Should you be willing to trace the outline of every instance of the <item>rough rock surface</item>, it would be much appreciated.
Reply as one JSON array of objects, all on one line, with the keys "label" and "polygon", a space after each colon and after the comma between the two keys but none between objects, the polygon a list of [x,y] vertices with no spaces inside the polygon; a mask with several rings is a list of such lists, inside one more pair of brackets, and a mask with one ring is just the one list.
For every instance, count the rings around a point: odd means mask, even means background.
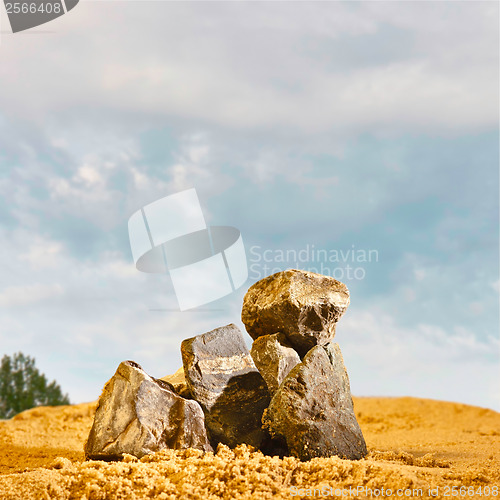
[{"label": "rough rock surface", "polygon": [[338,344],[332,343],[326,346],[316,346],[307,353],[302,363],[293,368],[273,397],[270,405],[263,417],[264,426],[269,429],[272,436],[284,438],[292,455],[302,460],[307,460],[317,457],[326,457],[335,455],[349,459],[360,459],[367,454],[366,444],[354,413],[348,378]]},{"label": "rough rock surface", "polygon": [[159,379],[166,382],[171,385],[175,393],[187,399],[192,399],[192,397],[186,382],[183,366],[173,374],[161,378]]},{"label": "rough rock surface", "polygon": [[169,384],[148,376],[136,362],[126,361],[120,364],[114,376],[107,382],[100,397],[92,428],[85,446],[86,458],[108,460],[119,459],[126,453],[140,458],[145,455],[166,448],[177,449],[194,448],[204,451],[212,451],[205,429],[203,411],[197,402],[184,399],[173,392]]},{"label": "rough rock surface", "polygon": [[305,271],[292,269],[271,275],[254,284],[245,295],[242,312],[242,320],[250,336],[255,339],[260,336],[283,332],[302,357],[315,345],[322,345],[331,341],[335,334],[335,324],[347,309],[350,299],[347,287],[342,283],[330,277]]},{"label": "rough rock surface", "polygon": [[287,340],[282,332],[277,334],[261,336],[254,341],[250,352],[256,366],[266,382],[271,396],[275,393],[292,368],[301,362],[299,355]]},{"label": "rough rock surface", "polygon": [[200,403],[205,413],[206,426],[213,445],[219,442],[232,447],[244,443],[257,447],[269,436],[261,427],[262,414],[270,401],[270,396],[265,382],[255,366],[239,329],[235,325],[231,324],[183,341],[181,345],[181,351],[188,387],[194,399]]}]

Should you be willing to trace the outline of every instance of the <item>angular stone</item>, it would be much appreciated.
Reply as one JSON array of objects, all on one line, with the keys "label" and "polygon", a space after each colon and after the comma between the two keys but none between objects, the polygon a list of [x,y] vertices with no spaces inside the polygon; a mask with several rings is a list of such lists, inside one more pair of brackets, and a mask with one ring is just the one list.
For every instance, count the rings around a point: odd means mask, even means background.
[{"label": "angular stone", "polygon": [[292,269],[274,274],[257,282],[250,288],[245,296],[242,311],[242,320],[250,336],[255,339],[260,336],[283,332],[302,357],[310,349],[316,345],[323,345],[331,341],[335,334],[335,324],[347,309],[350,299],[347,287],[342,283],[330,277],[305,271]]},{"label": "angular stone", "polygon": [[145,455],[166,448],[177,449],[194,448],[204,451],[212,451],[205,429],[203,411],[196,401],[184,399],[173,392],[169,384],[148,376],[136,362],[126,361],[120,364],[115,374],[106,384],[100,397],[93,424],[85,448],[86,459],[114,460],[119,459],[126,453],[140,458]]},{"label": "angular stone", "polygon": [[159,379],[168,383],[171,385],[175,393],[186,399],[192,399],[192,397],[186,382],[184,371],[184,367],[180,367],[174,374],[163,377]]},{"label": "angular stone", "polygon": [[273,397],[270,405],[263,417],[263,423],[274,438],[284,438],[291,454],[302,460],[336,455],[348,459],[360,459],[367,454],[366,444],[354,413],[348,378],[338,344],[332,343],[326,346],[316,346],[307,353],[302,363],[293,368]]},{"label": "angular stone", "polygon": [[255,366],[239,329],[235,325],[231,324],[183,341],[181,345],[181,351],[188,387],[194,399],[200,403],[205,413],[206,426],[213,445],[220,442],[232,447],[244,443],[257,447],[269,436],[261,427],[262,413],[269,403],[270,398],[266,383]]},{"label": "angular stone", "polygon": [[261,336],[254,341],[250,352],[256,366],[266,382],[268,388],[271,396],[274,394],[291,369],[301,362],[299,355],[287,340],[282,332],[277,334]]}]

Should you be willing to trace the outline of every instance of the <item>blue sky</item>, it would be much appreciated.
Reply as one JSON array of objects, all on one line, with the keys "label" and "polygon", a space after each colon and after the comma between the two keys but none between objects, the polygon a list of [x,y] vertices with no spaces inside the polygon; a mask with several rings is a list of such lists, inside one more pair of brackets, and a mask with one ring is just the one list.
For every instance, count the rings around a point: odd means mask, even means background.
[{"label": "blue sky", "polygon": [[[33,355],[49,378],[56,378],[74,402],[94,400],[121,360],[134,359],[155,377],[173,373],[180,365],[180,340],[239,320],[243,294],[258,273],[266,272],[254,255],[312,248],[330,251],[376,250],[377,261],[354,263],[363,279],[344,279],[351,292],[351,306],[338,325],[337,334],[355,395],[407,395],[459,401],[500,410],[499,273],[498,3],[488,2],[241,2],[92,2],[83,0],[71,13],[29,33],[3,34],[0,47],[0,233],[2,237],[0,287],[0,353],[20,351]],[[169,277],[142,274],[133,267],[127,232],[128,217],[143,205],[189,187],[196,187],[208,223],[238,227],[243,236],[254,278],[235,293],[210,305],[212,310],[179,312]],[[270,268],[286,269],[296,263],[272,262]],[[312,269],[319,263],[304,260],[301,268]],[[345,263],[336,263],[337,272],[345,272]]]}]

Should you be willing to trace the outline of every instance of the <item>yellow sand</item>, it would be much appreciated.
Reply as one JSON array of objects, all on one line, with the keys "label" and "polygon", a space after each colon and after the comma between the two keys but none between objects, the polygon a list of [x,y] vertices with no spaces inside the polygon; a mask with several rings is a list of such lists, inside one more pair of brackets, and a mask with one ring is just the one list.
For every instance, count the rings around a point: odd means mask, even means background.
[{"label": "yellow sand", "polygon": [[325,498],[500,498],[500,414],[490,410],[459,404],[412,398],[355,398],[355,410],[370,452],[367,459],[351,461],[336,458],[318,459],[303,463],[293,458],[267,457],[244,446],[231,450],[221,445],[216,454],[204,454],[194,450],[175,451],[167,450],[138,460],[129,456],[122,462],[109,463],[96,461],[84,462],[82,448],[92,422],[95,403],[61,407],[48,407],[29,410],[8,421],[0,422],[0,499],[132,499],[147,498],[170,499],[202,499]]}]

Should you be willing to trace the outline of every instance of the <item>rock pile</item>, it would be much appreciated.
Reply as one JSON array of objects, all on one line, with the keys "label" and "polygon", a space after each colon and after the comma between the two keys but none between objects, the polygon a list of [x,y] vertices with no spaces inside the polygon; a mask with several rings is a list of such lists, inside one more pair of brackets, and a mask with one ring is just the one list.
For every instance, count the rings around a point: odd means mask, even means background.
[{"label": "rock pile", "polygon": [[300,270],[288,270],[265,278],[252,286],[244,298],[242,320],[254,341],[250,353],[239,328],[231,324],[183,341],[181,347],[183,368],[173,375],[158,380],[148,376],[136,363],[129,361],[121,363],[113,377],[104,388],[85,450],[86,458],[118,459],[126,453],[139,457],[166,448],[195,448],[209,452],[220,443],[233,447],[244,442],[270,454],[291,455],[304,460],[335,455],[350,459],[359,459],[367,454],[366,444],[354,414],[348,378],[339,346],[332,342],[337,322],[349,305],[349,293],[345,285],[332,278]]}]

